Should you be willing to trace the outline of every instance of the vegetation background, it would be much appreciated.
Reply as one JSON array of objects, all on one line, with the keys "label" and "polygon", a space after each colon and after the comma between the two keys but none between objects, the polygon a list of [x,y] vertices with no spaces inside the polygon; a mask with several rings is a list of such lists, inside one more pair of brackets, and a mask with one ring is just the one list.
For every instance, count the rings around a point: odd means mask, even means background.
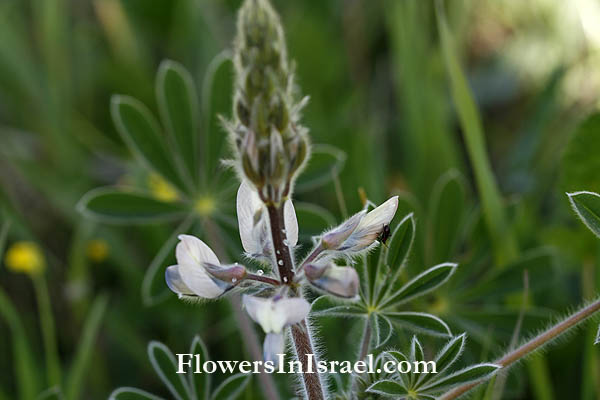
[{"label": "vegetation background", "polygon": [[[273,1],[285,27],[290,57],[296,61],[297,80],[303,93],[311,97],[303,117],[314,143],[323,145],[295,199],[305,205],[299,216],[300,228],[315,234],[362,207],[359,187],[377,204],[392,194],[401,194],[402,205],[395,222],[413,211],[417,222],[417,241],[408,265],[413,274],[441,261],[459,262],[464,285],[476,286],[487,272],[514,264],[513,286],[476,290],[467,298],[450,289],[418,305],[447,320],[456,330],[469,332],[470,360],[490,360],[508,345],[522,307],[523,271],[528,270],[530,288],[521,338],[540,329],[571,307],[595,296],[600,288],[599,243],[571,211],[565,192],[600,189],[598,149],[600,144],[600,4],[593,0],[454,0],[444,3],[449,31],[437,22],[433,0],[353,1]],[[146,271],[177,225],[171,222],[106,224],[83,216],[76,207],[82,196],[94,187],[118,184],[138,187],[168,201],[169,187],[137,164],[117,133],[109,111],[110,95],[120,93],[138,98],[156,114],[155,75],[162,59],[176,60],[190,70],[201,98],[221,105],[231,93],[231,76],[223,72],[211,87],[206,84],[212,60],[231,47],[239,1],[161,0],[3,0],[0,4],[0,207],[7,250],[23,241],[36,243],[44,257],[43,274],[16,273],[5,257],[0,272],[0,399],[32,398],[55,382],[65,382],[66,398],[105,399],[116,386],[136,386],[168,398],[146,355],[147,342],[158,339],[176,352],[186,352],[196,333],[203,338],[214,360],[248,360],[229,302],[197,306],[180,303],[175,296],[164,296],[163,267],[175,261],[173,251],[154,263],[158,272],[144,296],[141,289]],[[516,367],[528,373],[512,373],[504,397],[519,399],[594,399],[600,397],[600,348],[592,346],[598,326],[591,324],[541,357]],[[235,179],[227,175],[217,185],[206,184],[200,231],[215,221],[226,227],[233,217],[234,196],[210,197],[213,192],[234,194]],[[359,330],[350,320],[322,320],[322,341],[330,359],[350,360],[346,345]],[[457,76],[446,49],[459,59],[477,106],[471,110],[468,95],[456,89]],[[214,107],[203,107],[203,135],[225,135],[215,125]],[[485,216],[495,212],[505,215],[506,231],[486,230]],[[458,185],[451,203],[439,193],[449,179]],[[222,228],[232,250],[240,245],[235,229]],[[252,380],[245,395],[248,399],[261,397],[257,379]],[[287,378],[275,377],[281,392],[291,396]],[[395,340],[407,342],[413,333],[398,329]],[[499,208],[490,203],[497,186],[503,201]],[[484,146],[472,146],[473,135],[485,138]],[[55,340],[57,360],[47,355]],[[480,175],[489,163],[493,175]]]}]

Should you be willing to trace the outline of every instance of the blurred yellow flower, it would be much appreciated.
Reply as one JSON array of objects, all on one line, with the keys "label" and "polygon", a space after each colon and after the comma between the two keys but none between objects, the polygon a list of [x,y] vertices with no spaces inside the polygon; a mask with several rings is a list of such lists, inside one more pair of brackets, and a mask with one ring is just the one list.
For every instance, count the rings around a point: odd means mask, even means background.
[{"label": "blurred yellow flower", "polygon": [[109,251],[108,245],[105,240],[100,239],[93,239],[87,242],[86,253],[89,259],[95,263],[99,263],[103,261],[107,258]]},{"label": "blurred yellow flower", "polygon": [[171,202],[177,200],[178,196],[177,192],[174,187],[159,175],[154,173],[151,173],[148,178],[148,185],[151,192],[154,197],[159,200],[167,202]]},{"label": "blurred yellow flower", "polygon": [[209,216],[215,211],[216,207],[215,201],[212,197],[208,196],[203,196],[198,199],[195,203],[194,210],[201,216]]},{"label": "blurred yellow flower", "polygon": [[40,273],[43,271],[46,265],[43,254],[39,246],[33,242],[25,241],[15,242],[7,251],[5,258],[5,263],[7,267],[15,272],[22,272],[32,275]]}]

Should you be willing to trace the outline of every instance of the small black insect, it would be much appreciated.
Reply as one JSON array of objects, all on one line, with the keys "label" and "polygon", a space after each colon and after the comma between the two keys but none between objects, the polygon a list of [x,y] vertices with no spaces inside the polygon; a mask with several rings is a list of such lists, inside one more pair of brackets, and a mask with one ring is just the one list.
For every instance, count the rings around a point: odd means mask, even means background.
[{"label": "small black insect", "polygon": [[384,246],[391,235],[390,225],[384,224],[382,229],[377,238],[378,242],[379,240]]}]

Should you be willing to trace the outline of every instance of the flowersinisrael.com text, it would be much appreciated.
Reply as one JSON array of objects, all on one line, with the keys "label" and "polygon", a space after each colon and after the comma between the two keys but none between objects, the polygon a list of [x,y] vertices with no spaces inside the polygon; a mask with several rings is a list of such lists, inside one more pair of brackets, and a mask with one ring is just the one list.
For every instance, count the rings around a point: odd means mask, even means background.
[{"label": "flowersinisrael.com text", "polygon": [[276,361],[242,361],[220,360],[216,361],[202,360],[200,354],[177,353],[177,374],[190,372],[198,374],[203,373],[223,373],[227,374],[240,373],[287,373],[359,373],[396,373],[394,372],[424,374],[437,373],[436,361],[398,361],[390,360],[383,362],[379,368],[375,368],[375,361],[372,354],[367,355],[366,359],[354,362],[346,361],[326,361],[322,360],[316,361],[313,354],[309,353],[305,371],[301,362],[295,360],[284,362],[285,354],[278,354]]}]

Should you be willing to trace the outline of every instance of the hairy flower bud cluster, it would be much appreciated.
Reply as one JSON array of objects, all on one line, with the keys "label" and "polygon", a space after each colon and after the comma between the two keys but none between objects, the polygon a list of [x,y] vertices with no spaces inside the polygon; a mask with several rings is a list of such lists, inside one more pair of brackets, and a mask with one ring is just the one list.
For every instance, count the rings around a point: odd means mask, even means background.
[{"label": "hairy flower bud cluster", "polygon": [[234,61],[236,73],[236,89],[234,97],[234,121],[229,127],[238,157],[237,164],[244,177],[254,185],[263,199],[276,204],[289,195],[294,178],[308,158],[309,148],[307,130],[299,124],[300,111],[305,101],[297,102],[293,98],[295,89],[292,69],[287,61],[287,52],[283,32],[279,18],[267,0],[246,0],[239,12]]}]

